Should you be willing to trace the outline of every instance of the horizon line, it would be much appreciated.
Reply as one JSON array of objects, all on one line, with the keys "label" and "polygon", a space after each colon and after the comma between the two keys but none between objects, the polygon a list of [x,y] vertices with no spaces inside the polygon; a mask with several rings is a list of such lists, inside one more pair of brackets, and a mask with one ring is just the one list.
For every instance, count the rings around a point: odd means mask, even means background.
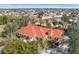
[{"label": "horizon line", "polygon": [[79,4],[0,4],[0,10],[2,8],[6,8],[4,9],[9,8],[79,8]]}]

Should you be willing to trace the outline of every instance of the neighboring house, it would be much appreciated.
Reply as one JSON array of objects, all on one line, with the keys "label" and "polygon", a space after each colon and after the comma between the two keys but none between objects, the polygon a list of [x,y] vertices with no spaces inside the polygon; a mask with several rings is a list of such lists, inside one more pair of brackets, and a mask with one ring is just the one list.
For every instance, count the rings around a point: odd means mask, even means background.
[{"label": "neighboring house", "polygon": [[53,22],[53,20],[57,21],[61,21],[61,17],[50,15],[52,16],[42,16],[42,19],[45,20],[52,20]]},{"label": "neighboring house", "polygon": [[51,16],[42,16],[42,19],[51,19],[53,17]]},{"label": "neighboring house", "polygon": [[21,38],[26,39],[26,40],[36,38],[41,39],[47,36],[51,38],[55,38],[59,39],[63,38],[64,30],[63,29],[55,28],[48,28],[34,25],[30,24],[26,26],[21,28],[22,29],[18,29],[16,32],[16,35]]}]

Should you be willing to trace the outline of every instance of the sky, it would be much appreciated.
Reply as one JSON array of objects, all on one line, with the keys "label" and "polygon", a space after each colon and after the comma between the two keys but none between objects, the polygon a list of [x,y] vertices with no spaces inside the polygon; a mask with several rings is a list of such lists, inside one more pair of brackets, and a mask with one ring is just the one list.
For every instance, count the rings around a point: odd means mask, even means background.
[{"label": "sky", "polygon": [[79,4],[0,4],[0,8],[79,8]]}]

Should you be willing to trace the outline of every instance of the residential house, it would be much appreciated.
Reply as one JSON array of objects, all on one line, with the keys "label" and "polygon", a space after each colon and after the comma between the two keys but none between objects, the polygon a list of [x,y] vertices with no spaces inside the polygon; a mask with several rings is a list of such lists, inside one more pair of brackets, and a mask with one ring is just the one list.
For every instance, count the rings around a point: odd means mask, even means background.
[{"label": "residential house", "polygon": [[22,29],[18,29],[16,32],[16,35],[21,38],[26,40],[31,39],[37,39],[35,38],[40,39],[41,39],[47,36],[47,37],[52,38],[60,39],[63,38],[64,30],[63,29],[55,28],[48,28],[35,25],[30,24],[26,26],[21,28]]}]

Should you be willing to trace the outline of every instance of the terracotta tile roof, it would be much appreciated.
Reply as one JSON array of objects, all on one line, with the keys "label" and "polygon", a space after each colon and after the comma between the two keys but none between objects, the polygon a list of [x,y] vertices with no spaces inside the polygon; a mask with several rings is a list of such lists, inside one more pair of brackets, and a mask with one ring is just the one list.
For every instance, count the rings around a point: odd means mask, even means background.
[{"label": "terracotta tile roof", "polygon": [[27,35],[30,36],[34,36],[42,38],[46,36],[46,32],[49,32],[50,31],[52,35],[50,36],[53,38],[62,38],[64,36],[62,36],[64,32],[64,30],[63,29],[59,29],[53,28],[54,29],[50,28],[49,28],[38,26],[33,25],[29,24],[28,26],[22,27],[22,28],[17,30],[16,33],[18,33],[22,35],[27,36]]}]

